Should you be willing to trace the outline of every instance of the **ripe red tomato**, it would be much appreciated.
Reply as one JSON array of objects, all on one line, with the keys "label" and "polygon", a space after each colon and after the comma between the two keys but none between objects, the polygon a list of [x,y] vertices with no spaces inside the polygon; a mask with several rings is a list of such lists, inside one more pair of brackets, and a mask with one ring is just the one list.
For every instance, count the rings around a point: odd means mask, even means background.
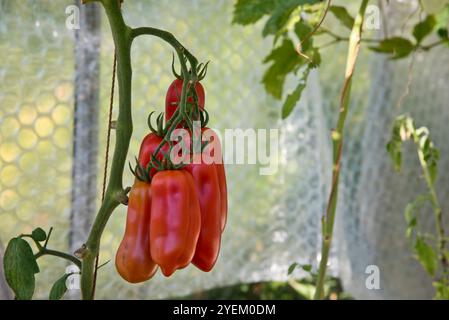
[{"label": "ripe red tomato", "polygon": [[151,183],[152,202],[151,207],[150,236],[150,243],[151,257],[161,268],[164,275],[168,277],[177,270],[185,267],[191,262],[194,255],[201,227],[201,216],[198,195],[195,188],[194,181],[191,174],[184,170],[165,170],[156,173]]},{"label": "ripe red tomato", "polygon": [[[193,162],[198,162],[198,159],[203,159],[206,164],[213,164],[216,168],[218,179],[220,192],[221,214],[221,228],[224,232],[227,220],[228,207],[227,184],[226,176],[221,144],[217,133],[213,130],[207,127],[203,127],[201,130],[201,136],[197,133],[192,134],[190,130],[186,130],[187,134],[183,136],[183,142],[188,153],[184,158],[185,160],[189,160]],[[191,150],[196,148],[192,145],[197,142],[193,139],[201,139],[203,142],[207,141],[208,143],[202,151],[196,150]]]},{"label": "ripe red tomato", "polygon": [[[169,87],[166,94],[165,111],[166,122],[172,117],[178,106],[180,102],[182,90],[183,83],[183,79],[175,79]],[[205,93],[204,88],[200,82],[196,82],[195,86],[195,90],[198,98],[198,104],[200,109],[204,111],[205,101]],[[193,97],[189,97],[187,101],[188,104],[193,104],[194,102]]]},{"label": "ripe red tomato", "polygon": [[218,177],[219,186],[221,198],[221,230],[224,231],[226,224],[227,220],[228,206],[227,187],[227,183],[222,151],[221,144],[219,139],[217,133],[207,127],[201,128],[202,136],[202,140],[210,142],[206,146],[202,152],[202,157],[206,159],[206,163],[211,163],[216,166],[216,170]]},{"label": "ripe red tomato", "polygon": [[151,191],[150,184],[137,180],[130,191],[128,207],[125,233],[117,252],[115,261],[116,267],[120,275],[127,281],[133,283],[137,283],[145,281],[151,278],[155,273],[157,269],[156,263],[151,259],[150,250],[149,239],[151,208]]},{"label": "ripe red tomato", "polygon": [[192,263],[201,270],[207,272],[213,268],[218,257],[220,248],[222,229],[222,216],[220,188],[217,171],[215,164],[207,164],[203,162],[197,164],[193,163],[186,166],[185,170],[191,173],[195,182],[195,186],[199,199],[201,214],[201,230]]},{"label": "ripe red tomato", "polygon": [[[138,160],[140,165],[145,168],[150,162],[152,156],[161,142],[162,142],[163,138],[152,132],[152,133],[147,134],[143,140],[140,148]],[[164,153],[169,154],[169,144],[164,144],[161,149],[156,156],[156,160],[162,161],[164,157],[163,155]],[[150,172],[150,176],[152,177],[156,174],[157,170],[153,167]]]}]

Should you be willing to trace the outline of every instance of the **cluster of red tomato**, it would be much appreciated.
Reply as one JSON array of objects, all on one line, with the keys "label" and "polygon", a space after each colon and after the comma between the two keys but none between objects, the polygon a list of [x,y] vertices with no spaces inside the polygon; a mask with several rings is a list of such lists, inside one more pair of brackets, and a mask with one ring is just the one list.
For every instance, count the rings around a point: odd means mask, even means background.
[{"label": "cluster of red tomato", "polygon": [[[157,150],[164,137],[156,131],[148,134],[141,144],[138,161],[139,168],[149,168],[147,174],[149,182],[136,178],[129,195],[127,218],[125,234],[116,255],[116,266],[119,273],[124,279],[132,283],[144,282],[156,273],[158,265],[165,276],[171,276],[177,269],[181,269],[192,263],[200,269],[207,272],[212,269],[218,257],[221,241],[221,235],[225,227],[227,214],[227,191],[225,171],[222,161],[207,163],[203,160],[188,164],[179,169],[157,169],[149,165],[152,158],[162,162],[171,149],[167,143]],[[175,79],[169,88],[166,97],[166,121],[170,120],[179,106],[183,83],[183,79]],[[205,95],[203,86],[197,81],[195,85],[196,105],[204,111]],[[216,143],[213,151],[221,156],[221,148]],[[187,104],[194,104],[193,97],[189,96]],[[185,127],[185,123],[181,123],[181,127]],[[201,131],[210,129],[203,127]]]}]

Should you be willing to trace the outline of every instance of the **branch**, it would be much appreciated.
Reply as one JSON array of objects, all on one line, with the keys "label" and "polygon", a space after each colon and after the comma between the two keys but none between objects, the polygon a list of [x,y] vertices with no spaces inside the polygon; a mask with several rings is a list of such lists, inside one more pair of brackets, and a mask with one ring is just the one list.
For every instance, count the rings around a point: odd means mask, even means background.
[{"label": "branch", "polygon": [[85,246],[79,251],[83,260],[82,265],[81,284],[81,288],[83,299],[93,299],[93,282],[95,266],[95,260],[98,253],[102,234],[113,211],[120,203],[124,193],[122,182],[126,159],[133,128],[131,110],[131,81],[132,73],[130,53],[132,39],[131,38],[131,30],[125,23],[122,16],[119,1],[115,0],[102,0],[110,25],[117,56],[117,73],[119,92],[119,111],[116,128],[116,140],[109,178],[109,182],[106,191],[104,200],[95,219],[91,229]]},{"label": "branch", "polygon": [[433,48],[439,46],[448,42],[449,41],[445,39],[434,42],[428,45],[421,45],[417,48],[424,50],[424,51],[428,51]]},{"label": "branch", "polygon": [[71,255],[66,253],[55,250],[48,249],[44,248],[41,248],[37,254],[35,254],[35,258],[37,259],[45,255],[49,255],[57,257],[62,258],[71,262],[81,269],[82,265],[81,261],[74,256]]},{"label": "branch", "polygon": [[331,192],[329,197],[326,214],[322,219],[322,244],[321,259],[318,272],[317,283],[314,299],[323,299],[324,295],[324,282],[331,243],[333,235],[333,231],[338,195],[338,189],[341,166],[341,162],[343,145],[343,139],[345,123],[349,108],[350,94],[353,75],[360,47],[361,37],[365,12],[369,0],[362,0],[358,14],[354,23],[350,37],[347,62],[345,74],[345,80],[340,99],[340,111],[336,129],[332,132],[333,150],[333,167]]},{"label": "branch", "polygon": [[[333,38],[336,42],[343,41],[350,41],[350,37],[343,36],[339,35],[328,29],[324,27],[320,27],[320,31],[321,31],[326,34]],[[362,42],[373,43],[379,43],[384,40],[382,39],[368,38],[364,38],[359,40]]]},{"label": "branch", "polygon": [[187,66],[184,61],[184,55],[189,60],[192,70],[192,81],[197,81],[198,76],[196,74],[198,62],[196,58],[175,38],[173,34],[164,30],[159,29],[150,27],[142,27],[136,28],[131,30],[131,36],[132,40],[139,36],[144,35],[150,35],[158,37],[170,44],[174,48],[178,55],[181,65],[183,74],[188,74]]}]

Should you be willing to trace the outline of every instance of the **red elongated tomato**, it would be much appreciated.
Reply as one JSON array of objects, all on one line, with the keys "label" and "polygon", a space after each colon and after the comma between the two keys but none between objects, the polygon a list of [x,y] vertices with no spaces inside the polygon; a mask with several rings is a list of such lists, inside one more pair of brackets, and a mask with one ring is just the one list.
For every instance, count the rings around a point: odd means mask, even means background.
[{"label": "red elongated tomato", "polygon": [[222,159],[222,162],[216,164],[219,186],[221,198],[221,231],[223,232],[225,228],[227,220],[228,207],[227,192],[227,183],[225,169],[224,164]]},{"label": "red elongated tomato", "polygon": [[[139,154],[138,160],[140,165],[146,168],[150,162],[154,153],[159,145],[164,139],[153,132],[146,135],[141,144]],[[163,154],[165,153],[169,153],[169,144],[164,144],[161,149],[155,157],[160,161],[162,161],[164,157]],[[150,172],[150,176],[152,177],[156,174],[157,170],[153,167]]]},{"label": "red elongated tomato", "polygon": [[[169,87],[166,94],[165,110],[166,122],[171,118],[178,107],[181,99],[183,80],[181,79],[175,79]],[[195,87],[195,91],[197,95],[198,101],[198,105],[201,110],[204,110],[205,102],[205,92],[204,88],[200,82],[196,82]],[[187,102],[189,104],[193,104],[194,102],[193,97],[188,97]]]},{"label": "red elongated tomato", "polygon": [[116,267],[120,275],[127,281],[133,283],[137,283],[145,281],[151,278],[155,273],[157,269],[157,264],[151,259],[149,244],[149,225],[151,214],[151,189],[149,184],[136,179],[136,181],[130,192],[128,206],[126,227],[123,239],[117,252],[115,261]]},{"label": "red elongated tomato", "polygon": [[192,263],[201,270],[207,272],[211,270],[215,264],[220,250],[221,236],[222,231],[221,226],[222,221],[221,212],[221,205],[220,190],[217,171],[217,167],[213,164],[205,164],[204,162],[199,164],[190,164],[185,167],[185,170],[191,173],[195,182],[195,186],[199,199],[201,214],[201,230]]},{"label": "red elongated tomato", "polygon": [[186,267],[191,261],[194,255],[201,227],[201,219],[200,206],[192,175],[186,171],[182,170],[165,170],[155,174],[151,184],[152,202],[151,206],[150,235],[150,244],[151,256],[156,263],[160,266],[164,275],[168,277],[178,269]]},{"label": "red elongated tomato", "polygon": [[225,169],[222,152],[221,144],[219,139],[217,133],[208,127],[205,127],[201,129],[203,135],[202,140],[210,142],[206,146],[203,152],[202,157],[206,156],[210,157],[212,161],[208,161],[207,163],[213,163],[216,167],[218,178],[221,200],[220,199],[221,205],[221,230],[224,231],[226,225],[227,219],[228,207],[227,184]]}]

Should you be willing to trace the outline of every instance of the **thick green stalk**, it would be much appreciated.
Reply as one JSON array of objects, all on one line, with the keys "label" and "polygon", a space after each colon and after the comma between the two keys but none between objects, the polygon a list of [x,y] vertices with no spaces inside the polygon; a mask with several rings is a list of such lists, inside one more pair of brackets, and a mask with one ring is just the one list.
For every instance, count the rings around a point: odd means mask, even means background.
[{"label": "thick green stalk", "polygon": [[[76,254],[82,258],[81,287],[83,299],[93,299],[95,270],[95,261],[99,251],[101,236],[114,209],[126,199],[127,190],[123,190],[123,173],[133,128],[131,109],[131,82],[132,78],[131,55],[131,46],[135,37],[146,34],[159,37],[173,46],[177,53],[181,63],[184,80],[179,110],[167,125],[169,126],[165,139],[168,141],[171,133],[178,123],[186,119],[187,89],[189,83],[197,81],[197,59],[186,49],[180,43],[170,32],[148,27],[132,29],[127,26],[123,19],[120,6],[120,0],[84,0],[85,3],[97,1],[103,3],[110,25],[115,47],[117,62],[117,76],[119,91],[119,112],[116,127],[116,140],[108,184],[103,202],[95,219],[86,243]],[[189,61],[191,69],[189,74],[185,59]]]},{"label": "thick green stalk", "polygon": [[341,162],[343,146],[343,138],[346,118],[349,110],[350,95],[351,89],[352,79],[359,51],[364,18],[367,5],[369,0],[362,0],[358,14],[355,20],[349,41],[348,55],[347,60],[344,85],[341,94],[339,115],[336,128],[332,131],[333,153],[332,184],[326,214],[322,220],[322,238],[321,259],[318,272],[316,288],[314,299],[324,299],[324,284],[329,254],[331,246],[337,203],[339,182],[341,167]]},{"label": "thick green stalk", "polygon": [[103,202],[96,217],[84,248],[81,249],[79,253],[82,258],[81,288],[83,299],[93,299],[95,260],[99,250],[101,236],[112,212],[119,204],[125,192],[122,185],[122,181],[126,158],[133,129],[132,125],[131,106],[131,82],[132,74],[130,52],[132,40],[131,34],[131,30],[125,23],[121,13],[119,1],[115,0],[103,0],[101,2],[105,9],[110,25],[116,50],[117,64],[117,74],[119,93],[119,111],[116,128],[116,139],[115,146],[108,184]]}]

